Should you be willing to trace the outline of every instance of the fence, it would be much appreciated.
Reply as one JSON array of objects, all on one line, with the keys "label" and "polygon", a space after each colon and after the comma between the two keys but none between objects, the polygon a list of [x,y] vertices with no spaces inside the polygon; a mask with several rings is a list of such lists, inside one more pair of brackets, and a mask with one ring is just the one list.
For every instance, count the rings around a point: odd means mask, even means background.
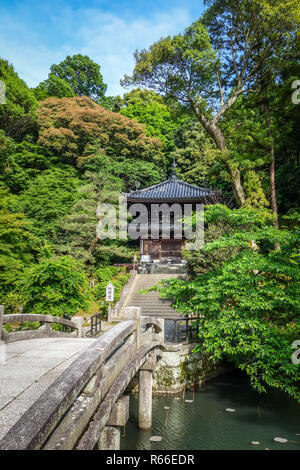
[{"label": "fence", "polygon": [[102,314],[100,313],[94,314],[96,315],[91,316],[91,327],[89,331],[87,333],[86,331],[86,336],[90,336],[91,337],[96,336],[100,331],[101,333],[101,328]]},{"label": "fence", "polygon": [[170,318],[165,319],[165,342],[176,343],[192,342],[197,339],[199,331],[199,320],[200,316],[196,316],[198,317]]}]

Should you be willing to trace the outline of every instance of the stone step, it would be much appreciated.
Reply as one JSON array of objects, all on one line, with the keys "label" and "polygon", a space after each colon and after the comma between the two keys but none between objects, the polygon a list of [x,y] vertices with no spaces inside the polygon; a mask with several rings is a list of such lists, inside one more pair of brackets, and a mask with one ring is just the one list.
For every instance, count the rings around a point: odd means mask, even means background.
[{"label": "stone step", "polygon": [[[154,314],[155,313],[173,313],[177,311],[171,308],[169,309],[158,309],[160,308],[154,309],[150,309],[141,307],[142,312],[145,312],[150,313],[150,312]],[[137,307],[139,307],[135,305],[133,305],[131,306]]]},{"label": "stone step", "polygon": [[178,317],[179,313],[171,307],[172,300],[160,298],[158,292],[154,291],[147,293],[138,293],[142,290],[146,290],[156,285],[162,281],[169,279],[176,279],[185,277],[181,274],[171,273],[173,274],[164,273],[162,274],[139,274],[136,276],[133,288],[125,302],[124,307],[136,306],[141,308],[142,315],[147,315],[155,317],[167,318],[174,317]]},{"label": "stone step", "polygon": [[150,304],[165,305],[169,305],[173,302],[169,299],[162,300],[156,299],[145,299],[137,297],[134,296],[129,299],[128,298],[128,302],[137,302],[141,304],[152,305]]},{"label": "stone step", "polygon": [[135,298],[128,300],[128,305],[131,304],[135,303],[136,304],[148,306],[156,305],[159,306],[169,306],[173,303],[171,301],[167,302],[152,301],[147,301],[140,299],[133,299]]},{"label": "stone step", "polygon": [[162,302],[171,301],[171,299],[157,296],[159,295],[140,294],[134,293],[134,294],[130,296],[130,299],[136,298],[135,299],[143,300],[147,301],[148,300],[153,302],[154,301]]}]

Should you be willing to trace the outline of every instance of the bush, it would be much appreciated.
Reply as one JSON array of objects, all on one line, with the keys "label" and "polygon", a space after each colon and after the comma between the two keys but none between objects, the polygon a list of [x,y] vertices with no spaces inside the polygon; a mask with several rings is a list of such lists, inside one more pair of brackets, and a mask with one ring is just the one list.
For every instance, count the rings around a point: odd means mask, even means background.
[{"label": "bush", "polygon": [[24,310],[30,313],[49,314],[61,317],[65,314],[72,316],[80,309],[87,310],[92,299],[92,295],[88,280],[81,264],[70,256],[63,256],[58,258],[44,259],[38,264],[28,269],[25,273],[23,278],[18,284],[18,292],[24,305]]},{"label": "bush", "polygon": [[95,275],[96,279],[100,282],[109,282],[112,278],[118,274],[119,270],[119,268],[114,266],[104,266],[106,267],[102,267],[97,270],[96,269]]},{"label": "bush", "polygon": [[123,286],[126,285],[130,278],[130,274],[126,274],[124,267],[106,266],[98,269],[95,274],[96,279],[100,281],[95,287],[93,292],[95,296],[99,301],[105,297],[107,284],[111,281],[114,286],[114,302],[117,302],[120,298],[121,291]]}]

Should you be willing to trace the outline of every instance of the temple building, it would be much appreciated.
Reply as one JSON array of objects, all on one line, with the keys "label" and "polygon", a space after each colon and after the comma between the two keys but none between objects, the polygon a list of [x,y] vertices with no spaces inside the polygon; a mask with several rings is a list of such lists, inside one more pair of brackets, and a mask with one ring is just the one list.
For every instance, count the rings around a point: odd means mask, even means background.
[{"label": "temple building", "polygon": [[140,207],[147,210],[147,221],[144,214],[143,222],[139,224],[140,234],[140,253],[142,262],[155,263],[180,263],[182,259],[182,250],[185,244],[186,240],[182,226],[185,210],[195,211],[199,204],[208,204],[213,191],[186,183],[178,178],[175,170],[176,166],[174,162],[172,174],[167,180],[144,189],[133,191],[127,194],[126,193],[128,208],[133,217],[140,215]]}]

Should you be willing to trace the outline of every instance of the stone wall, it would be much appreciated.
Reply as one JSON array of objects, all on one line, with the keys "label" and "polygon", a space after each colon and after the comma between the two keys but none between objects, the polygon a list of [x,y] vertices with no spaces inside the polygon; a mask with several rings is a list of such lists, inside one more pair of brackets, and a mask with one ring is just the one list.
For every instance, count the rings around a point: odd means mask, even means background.
[{"label": "stone wall", "polygon": [[[164,343],[164,347],[158,353],[157,364],[153,372],[153,394],[175,394],[181,392],[184,388],[188,388],[192,386],[201,387],[209,380],[229,370],[229,366],[222,363],[216,364],[209,360],[204,352],[196,354],[192,352],[195,346],[194,344],[176,344]],[[127,388],[127,392],[138,393],[138,373]]]},{"label": "stone wall", "polygon": [[164,393],[178,393],[186,387],[194,385],[200,387],[208,380],[226,371],[228,369],[221,364],[216,364],[209,360],[204,353],[198,353],[196,354],[192,352],[195,346],[191,344],[171,344],[165,343],[163,350],[158,355],[158,362],[153,374],[153,393],[157,394]]}]

